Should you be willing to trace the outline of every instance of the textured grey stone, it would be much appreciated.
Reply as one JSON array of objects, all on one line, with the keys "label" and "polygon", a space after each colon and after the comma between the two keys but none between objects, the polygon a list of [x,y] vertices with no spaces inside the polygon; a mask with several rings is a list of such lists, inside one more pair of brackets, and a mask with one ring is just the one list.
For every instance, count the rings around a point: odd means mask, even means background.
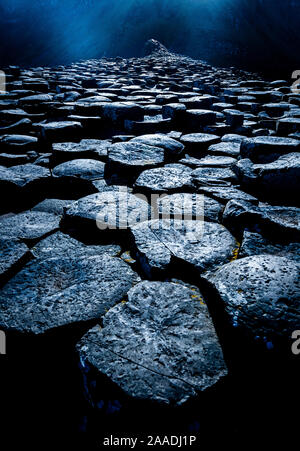
[{"label": "textured grey stone", "polygon": [[217,155],[224,155],[232,157],[236,157],[239,156],[240,152],[240,143],[238,142],[222,142],[220,143],[211,145],[208,149],[208,153],[210,154]]},{"label": "textured grey stone", "polygon": [[136,143],[141,143],[147,145],[164,148],[165,153],[165,158],[168,159],[173,160],[179,157],[184,149],[184,145],[172,138],[162,134],[153,134],[151,135],[145,135],[134,138],[129,142]]},{"label": "textured grey stone", "polygon": [[241,200],[256,204],[258,204],[258,199],[251,195],[242,191],[239,187],[227,186],[199,186],[197,191],[200,193],[206,194],[217,200],[222,203],[226,203],[230,200],[237,200],[237,201]]},{"label": "textured grey stone", "polygon": [[88,180],[93,180],[100,179],[104,177],[105,163],[97,160],[91,159],[76,159],[74,160],[68,161],[60,164],[53,169],[53,176],[62,178],[65,177],[76,177]]},{"label": "textured grey stone", "polygon": [[254,255],[267,254],[280,256],[299,261],[300,263],[300,243],[294,242],[289,242],[277,241],[273,239],[267,238],[258,233],[253,232],[245,230],[243,236],[242,244],[239,253],[240,258]]},{"label": "textured grey stone", "polygon": [[255,163],[269,163],[274,161],[278,158],[284,154],[300,151],[300,141],[293,139],[289,138],[285,138],[274,136],[260,136],[258,137],[245,139],[241,144],[241,151],[240,151],[242,158],[248,158]]},{"label": "textured grey stone", "polygon": [[238,110],[234,109],[224,109],[223,112],[225,115],[226,120],[226,124],[233,128],[242,126],[244,121],[244,114]]},{"label": "textured grey stone", "polygon": [[235,254],[238,244],[234,238],[227,229],[220,224],[200,221],[188,220],[184,221],[178,220],[153,220],[146,221],[131,228],[131,232],[137,251],[137,257],[146,275],[151,277],[155,276],[156,272],[169,271],[172,265],[182,262],[188,263],[201,272],[211,269],[230,260]]},{"label": "textured grey stone", "polygon": [[181,138],[181,142],[184,144],[186,152],[198,157],[206,153],[209,146],[218,143],[220,139],[217,135],[201,133],[193,133],[191,134],[183,135]]},{"label": "textured grey stone", "polygon": [[0,137],[0,148],[1,152],[18,154],[22,154],[28,150],[35,150],[38,145],[38,138],[26,135],[19,135],[5,135]]},{"label": "textured grey stone", "polygon": [[126,143],[117,143],[112,145],[108,150],[108,172],[115,178],[118,176],[128,178],[137,177],[143,170],[156,167],[155,166],[163,164],[164,160],[164,150],[160,147],[156,147],[136,142],[136,143],[131,141]]},{"label": "textured grey stone", "polygon": [[165,105],[164,105],[162,109],[162,114],[164,119],[170,118],[174,122],[178,123],[178,124],[183,120],[184,114],[186,110],[186,106],[182,103],[169,103]]},{"label": "textured grey stone", "polygon": [[287,135],[291,133],[298,132],[300,131],[300,118],[287,117],[287,118],[280,119],[277,121],[277,125],[276,129],[278,134],[281,135]]},{"label": "textured grey stone", "polygon": [[135,186],[137,190],[149,192],[170,192],[178,190],[183,190],[186,188],[191,188],[191,176],[192,170],[184,165],[176,164],[178,165],[165,165],[164,167],[147,170],[141,173],[141,174],[136,181]]},{"label": "textured grey stone", "polygon": [[136,135],[141,135],[157,133],[163,133],[171,131],[171,119],[163,119],[161,115],[153,116],[145,116],[143,121],[137,121],[125,120],[124,123],[125,130],[132,133]]},{"label": "textured grey stone", "polygon": [[9,272],[12,268],[23,261],[25,262],[29,255],[29,250],[26,244],[19,241],[15,239],[7,238],[9,239],[4,239],[0,238],[0,282]]},{"label": "textured grey stone", "polygon": [[231,167],[235,162],[236,164],[236,159],[228,156],[214,155],[209,155],[200,159],[197,159],[186,155],[186,157],[180,160],[179,163],[181,164],[185,164],[193,168],[202,167],[216,167],[216,169],[220,168],[224,168]]},{"label": "textured grey stone", "polygon": [[19,239],[31,243],[37,241],[42,238],[55,231],[59,228],[60,217],[56,215],[48,213],[31,211],[14,215],[0,220],[1,230],[1,237],[8,239]]},{"label": "textured grey stone", "polygon": [[192,176],[193,183],[197,186],[229,186],[233,183],[237,183],[237,178],[233,171],[229,168],[207,167],[199,167],[193,171]]},{"label": "textured grey stone", "polygon": [[103,319],[103,328],[95,327],[86,334],[78,345],[82,363],[86,367],[93,367],[116,384],[131,398],[154,401],[160,404],[182,404],[199,393],[216,384],[227,372],[220,345],[206,306],[203,302],[200,293],[182,285],[171,283],[153,282],[143,281],[128,292],[128,303],[118,305],[109,311]]},{"label": "textured grey stone", "polygon": [[27,96],[19,99],[18,102],[21,107],[27,106],[30,105],[37,105],[42,103],[49,102],[53,100],[53,96],[48,94],[41,94],[37,95]]},{"label": "textured grey stone", "polygon": [[119,255],[121,251],[121,247],[115,244],[91,245],[86,245],[68,235],[61,232],[57,232],[40,241],[31,250],[32,254],[37,258],[44,259],[55,257],[62,257],[67,256],[68,258],[72,256],[79,258],[80,257],[99,256],[106,254],[113,257]]},{"label": "textured grey stone", "polygon": [[25,135],[31,131],[32,129],[32,122],[29,118],[25,118],[20,120],[15,123],[5,127],[0,127],[0,134],[13,134],[13,133],[21,135]]},{"label": "textured grey stone", "polygon": [[[188,110],[195,110],[205,108],[209,109],[211,107],[214,97],[213,97],[209,95],[205,95],[201,96],[195,96],[187,98],[181,98],[180,101],[185,104]],[[211,110],[205,110],[208,112]]]},{"label": "textured grey stone", "polygon": [[184,123],[185,121],[186,127],[187,129],[193,131],[198,131],[202,127],[207,125],[214,124],[216,121],[216,113],[210,110],[200,109],[190,109],[185,112]]},{"label": "textured grey stone", "polygon": [[80,139],[82,132],[82,126],[80,122],[72,121],[62,121],[60,122],[51,122],[46,124],[42,124],[40,128],[42,137],[46,140],[52,143],[59,142],[64,142],[70,140],[77,141]]},{"label": "textured grey stone", "polygon": [[32,208],[32,211],[37,211],[56,214],[62,216],[65,210],[69,207],[70,207],[73,201],[72,200],[52,199],[45,199],[45,200],[41,202]]},{"label": "textured grey stone", "polygon": [[188,219],[197,218],[195,217],[202,218],[210,222],[219,222],[219,217],[224,207],[217,201],[209,197],[193,193],[177,193],[169,195],[161,196],[157,199],[157,206],[159,214],[163,216],[164,219],[172,218],[176,219],[180,219],[184,217]]},{"label": "textured grey stone", "polygon": [[73,203],[71,207],[66,211],[64,219],[70,225],[77,223],[82,225],[86,224],[88,226],[92,225],[101,229],[98,233],[103,233],[106,229],[111,230],[126,229],[130,224],[134,224],[138,221],[143,221],[148,219],[150,212],[150,207],[146,200],[133,195],[124,190],[118,190],[106,191],[87,196]]},{"label": "textured grey stone", "polygon": [[38,165],[28,163],[28,164],[13,166],[9,167],[9,173],[12,177],[12,181],[14,181],[21,187],[27,187],[31,186],[38,189],[42,188],[48,184],[49,184],[51,179],[51,175],[49,169],[43,167]]},{"label": "textured grey stone", "polygon": [[22,154],[18,155],[14,154],[2,153],[0,155],[0,165],[7,167],[29,163],[32,159],[26,154]]},{"label": "textured grey stone", "polygon": [[103,105],[102,110],[102,117],[114,123],[124,123],[124,120],[129,120],[138,121],[143,119],[143,109],[140,105],[130,102],[114,102],[108,103]]},{"label": "textured grey stone", "polygon": [[245,227],[253,229],[260,229],[267,235],[278,235],[282,237],[282,239],[295,238],[300,238],[300,208],[292,207],[271,206],[267,204],[263,204],[256,206],[246,201],[240,200],[232,200],[227,203],[223,215],[223,222],[229,228],[241,232]]},{"label": "textured grey stone", "polygon": [[41,260],[34,260],[28,264],[14,277],[6,284],[0,293],[0,327],[5,330],[13,330],[25,333],[41,334],[51,329],[92,320],[98,320],[105,311],[121,301],[131,287],[138,282],[139,278],[128,265],[121,260],[104,254],[100,256],[79,257],[75,256],[70,257],[66,256]]},{"label": "textured grey stone", "polygon": [[217,290],[224,304],[225,311],[231,324],[247,333],[253,339],[260,340],[266,343],[267,347],[275,347],[281,340],[288,341],[293,331],[299,327],[300,300],[300,287],[299,282],[300,264],[283,257],[267,255],[260,255],[240,259],[223,266],[214,273],[210,274],[207,278],[212,287]]},{"label": "textured grey stone", "polygon": [[24,182],[22,178],[18,176],[8,168],[4,167],[5,166],[0,166],[0,181],[1,187],[3,191],[15,188],[16,189],[21,186]]},{"label": "textured grey stone", "polygon": [[53,160],[58,163],[80,158],[93,159],[106,159],[108,147],[112,144],[109,140],[83,139],[78,143],[69,142],[59,143],[53,144]]},{"label": "textured grey stone", "polygon": [[224,135],[221,139],[221,142],[224,142],[237,143],[241,144],[246,137],[246,136],[241,135],[233,133],[232,134],[228,134]]},{"label": "textured grey stone", "polygon": [[248,159],[243,159],[233,166],[242,186],[254,193],[259,193],[260,196],[267,199],[276,198],[284,199],[287,203],[293,200],[299,200],[298,195],[300,188],[300,153],[291,153],[282,156],[275,161],[267,164],[254,164]]}]

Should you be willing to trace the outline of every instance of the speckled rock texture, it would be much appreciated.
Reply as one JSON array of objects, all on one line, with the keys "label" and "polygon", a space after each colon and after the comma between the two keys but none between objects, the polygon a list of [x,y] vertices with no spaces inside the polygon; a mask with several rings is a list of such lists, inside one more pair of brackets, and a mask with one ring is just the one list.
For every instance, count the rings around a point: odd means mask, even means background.
[{"label": "speckled rock texture", "polygon": [[206,306],[203,302],[200,293],[187,287],[170,283],[143,281],[128,292],[128,302],[119,305],[112,309],[104,316],[102,328],[95,327],[86,334],[77,346],[84,365],[94,366],[100,373],[106,375],[128,395],[134,398],[154,401],[164,404],[182,404],[190,398],[216,384],[227,372],[220,345]]}]

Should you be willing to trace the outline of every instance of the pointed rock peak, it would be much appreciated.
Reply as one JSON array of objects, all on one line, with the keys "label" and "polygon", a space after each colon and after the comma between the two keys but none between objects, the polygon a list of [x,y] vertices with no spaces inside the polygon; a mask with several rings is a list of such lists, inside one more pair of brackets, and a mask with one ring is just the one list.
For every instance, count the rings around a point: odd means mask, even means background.
[{"label": "pointed rock peak", "polygon": [[144,48],[144,52],[145,56],[152,55],[150,54],[157,53],[168,53],[168,49],[162,44],[158,41],[154,39],[149,39],[146,43]]}]

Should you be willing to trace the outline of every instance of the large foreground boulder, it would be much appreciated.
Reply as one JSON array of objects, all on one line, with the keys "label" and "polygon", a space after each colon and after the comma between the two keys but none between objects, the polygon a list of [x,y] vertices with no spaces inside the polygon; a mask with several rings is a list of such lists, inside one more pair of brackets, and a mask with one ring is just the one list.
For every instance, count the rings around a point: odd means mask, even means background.
[{"label": "large foreground boulder", "polygon": [[206,306],[203,301],[199,292],[188,287],[171,283],[153,282],[143,281],[128,292],[128,303],[121,304],[110,310],[103,319],[103,328],[95,327],[84,336],[78,347],[84,370],[93,367],[102,375],[106,376],[131,398],[154,401],[161,404],[182,404],[199,393],[216,384],[227,372],[219,342]]}]

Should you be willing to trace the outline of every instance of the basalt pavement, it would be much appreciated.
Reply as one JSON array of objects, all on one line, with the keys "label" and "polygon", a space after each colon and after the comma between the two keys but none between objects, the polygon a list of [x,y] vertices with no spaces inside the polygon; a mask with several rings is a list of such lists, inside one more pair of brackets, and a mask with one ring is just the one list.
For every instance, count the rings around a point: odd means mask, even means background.
[{"label": "basalt pavement", "polygon": [[[106,58],[84,61],[68,66],[22,69],[15,67],[4,68],[8,91],[0,96],[0,184],[1,188],[0,329],[18,341],[28,337],[37,342],[47,335],[78,333],[76,349],[88,399],[96,407],[101,405],[95,387],[104,376],[126,399],[150,401],[159,405],[182,405],[218,384],[240,363],[226,353],[226,336],[236,335],[256,355],[271,354],[277,361],[291,352],[292,334],[300,328],[299,244],[300,130],[300,94],[292,90],[288,80],[267,81],[257,75],[231,68],[215,68],[203,62],[171,53],[157,44],[151,42],[149,54],[142,58]],[[124,225],[124,210],[133,220]],[[180,219],[188,211],[188,219]]]}]

